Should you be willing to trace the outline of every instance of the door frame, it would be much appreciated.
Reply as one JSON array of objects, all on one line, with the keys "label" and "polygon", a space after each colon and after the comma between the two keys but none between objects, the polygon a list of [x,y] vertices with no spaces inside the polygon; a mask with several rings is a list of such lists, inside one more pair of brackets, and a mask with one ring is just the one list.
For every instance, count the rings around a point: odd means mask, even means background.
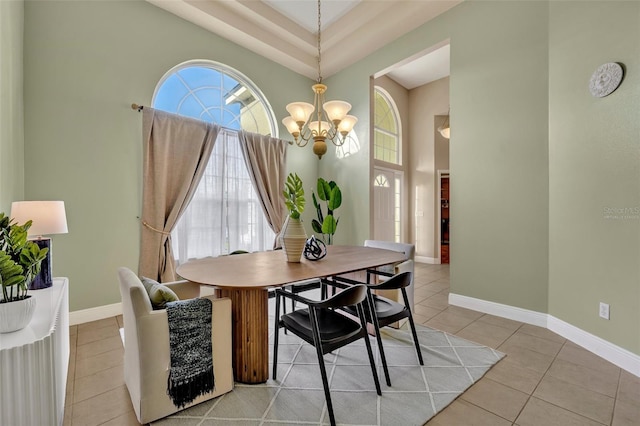
[{"label": "door frame", "polygon": [[[450,170],[448,169],[437,169],[437,186],[436,190],[437,195],[436,210],[436,223],[434,224],[436,229],[437,264],[441,264],[441,236],[441,200],[442,196],[441,191],[442,178],[444,177],[449,178],[449,186],[451,189]],[[449,198],[449,204],[451,204],[451,198]],[[448,240],[451,241],[451,238]]]}]

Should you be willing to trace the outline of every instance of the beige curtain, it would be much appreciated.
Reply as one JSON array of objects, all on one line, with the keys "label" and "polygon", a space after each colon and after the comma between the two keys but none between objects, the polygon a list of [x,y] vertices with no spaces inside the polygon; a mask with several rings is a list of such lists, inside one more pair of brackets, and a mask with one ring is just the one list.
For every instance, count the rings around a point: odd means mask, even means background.
[{"label": "beige curtain", "polygon": [[239,131],[239,139],[246,165],[254,187],[261,201],[263,211],[271,228],[276,235],[273,247],[276,248],[280,247],[280,242],[278,237],[287,214],[282,194],[286,178],[285,171],[286,149],[287,142],[273,137],[247,132]]},{"label": "beige curtain", "polygon": [[163,282],[176,280],[174,257],[172,253],[170,233],[192,198],[209,160],[220,126],[194,119],[180,116],[145,107],[143,111],[143,142],[144,146],[143,173],[143,196],[140,258],[139,263],[139,274]]}]

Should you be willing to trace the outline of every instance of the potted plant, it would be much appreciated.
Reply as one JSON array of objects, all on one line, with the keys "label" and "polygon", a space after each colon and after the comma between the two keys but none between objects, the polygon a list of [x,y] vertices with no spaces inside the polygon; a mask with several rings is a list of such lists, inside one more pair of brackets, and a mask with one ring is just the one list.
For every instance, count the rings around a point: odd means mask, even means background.
[{"label": "potted plant", "polygon": [[288,262],[300,262],[306,240],[306,233],[304,229],[300,215],[304,210],[306,201],[304,195],[303,183],[299,176],[294,173],[290,173],[287,177],[283,191],[286,206],[289,213],[285,221],[281,234],[281,242]]},{"label": "potted plant", "polygon": [[15,331],[25,327],[31,320],[35,307],[35,299],[27,294],[28,286],[40,271],[41,262],[45,259],[48,248],[39,248],[37,244],[27,239],[27,234],[32,222],[28,221],[23,225],[18,225],[3,213],[0,213],[0,286],[2,291],[0,295],[0,333],[5,333]]},{"label": "potted plant", "polygon": [[334,217],[334,212],[341,204],[342,198],[341,191],[338,185],[333,181],[328,182],[322,178],[318,178],[317,187],[318,198],[322,201],[326,201],[326,214],[323,213],[322,207],[318,201],[315,193],[312,193],[312,198],[317,214],[317,219],[312,219],[312,227],[315,232],[322,234],[322,239],[326,244],[331,245],[333,241],[333,235],[335,234],[339,219]]}]

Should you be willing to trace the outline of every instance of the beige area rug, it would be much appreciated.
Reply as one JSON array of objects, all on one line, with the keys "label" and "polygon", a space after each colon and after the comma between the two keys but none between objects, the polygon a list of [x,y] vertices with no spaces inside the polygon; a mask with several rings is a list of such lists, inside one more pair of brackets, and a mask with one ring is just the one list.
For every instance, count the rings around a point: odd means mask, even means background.
[{"label": "beige area rug", "polygon": [[[376,394],[364,341],[354,343],[325,356],[336,420],[341,425],[422,425],[482,377],[504,354],[492,349],[425,326],[417,326],[425,366],[419,366],[408,325],[399,330],[383,328],[383,340],[392,386],[386,386],[375,338],[370,338],[376,358],[382,391],[382,397]],[[241,426],[248,425],[323,425],[329,422],[315,349],[294,336],[282,334],[280,339],[277,380],[258,385],[236,384],[233,391],[153,423],[154,426],[221,425]]]}]

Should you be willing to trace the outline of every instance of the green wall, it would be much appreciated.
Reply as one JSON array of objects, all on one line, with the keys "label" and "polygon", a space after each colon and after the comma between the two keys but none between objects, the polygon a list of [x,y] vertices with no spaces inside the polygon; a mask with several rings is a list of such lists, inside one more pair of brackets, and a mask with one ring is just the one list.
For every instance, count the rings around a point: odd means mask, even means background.
[{"label": "green wall", "polygon": [[[124,266],[137,270],[140,232],[142,143],[141,130],[142,115],[129,108],[131,103],[150,105],[155,86],[164,73],[177,64],[194,59],[210,59],[226,64],[242,72],[262,90],[279,118],[284,116],[286,103],[293,101],[302,93],[308,93],[311,81],[234,44],[143,1],[107,2],[30,1],[25,3],[24,69],[25,73],[25,198],[30,199],[60,199],[66,201],[69,234],[53,236],[54,275],[70,277],[70,307],[72,311],[120,302],[116,273],[117,267]],[[318,164],[306,150],[290,149],[287,168],[298,171],[305,181],[316,180]],[[287,139],[286,129],[282,127],[279,133]]]},{"label": "green wall", "polygon": [[[452,135],[450,142],[450,169],[452,174],[451,293],[548,314],[640,355],[640,219],[610,220],[603,218],[604,208],[640,208],[639,105],[638,62],[640,58],[640,2],[498,2],[465,2],[392,43],[328,80],[332,90],[336,89],[360,111],[370,104],[368,86],[364,83],[371,75],[449,38],[451,46],[450,96]],[[625,62],[628,72],[623,88],[609,98],[595,100],[587,91],[590,74],[599,64],[610,61]],[[320,171],[330,177],[349,174],[349,186],[361,198],[355,208],[360,213],[369,205],[369,165],[360,163],[347,173],[339,162],[323,163]],[[353,229],[351,240],[360,241],[368,236],[368,218],[362,218],[362,226]],[[611,321],[600,320],[597,315],[598,301],[611,303]],[[361,140],[365,153],[360,160],[368,160],[369,138]]]},{"label": "green wall", "polygon": [[[330,88],[335,88],[359,110],[369,104],[369,86],[363,83],[373,74],[449,38],[451,45],[450,95],[452,135],[450,142],[451,157],[452,191],[451,276],[451,292],[542,312],[547,311],[548,256],[547,77],[547,4],[543,2],[465,2],[385,47],[329,80]],[[369,203],[369,165],[358,163],[358,174],[349,177],[354,192],[368,196],[357,208],[362,212]],[[354,231],[353,240],[360,241],[368,237],[368,222]],[[344,173],[340,164],[327,162],[327,175]],[[367,150],[364,159],[368,159],[368,137],[364,144]],[[368,117],[366,112],[359,120]]]},{"label": "green wall", "polygon": [[451,265],[452,292],[504,304],[540,312],[547,312],[548,288],[548,55],[547,4],[543,2],[483,2],[470,4],[464,21],[451,36],[451,114],[450,167],[452,176],[451,215]]},{"label": "green wall", "polygon": [[11,202],[22,198],[24,189],[24,142],[23,109],[23,36],[24,11],[23,1],[0,1],[0,211],[10,215]]},{"label": "green wall", "polygon": [[[324,81],[329,87],[328,97],[349,100],[359,121],[355,129],[362,150],[346,159],[337,160],[332,146],[320,162],[307,149],[291,148],[287,167],[302,174],[306,189],[313,189],[317,175],[338,181],[345,194],[337,243],[359,244],[369,236],[370,170],[369,136],[371,75],[447,39],[451,42],[450,96],[452,133],[450,166],[452,177],[451,292],[548,314],[633,352],[640,353],[640,219],[606,219],[603,209],[640,207],[639,121],[640,2],[465,2]],[[183,61],[201,57],[226,63],[248,76],[265,93],[280,120],[286,104],[308,92],[311,81],[144,2],[60,2],[26,2],[24,16],[24,96],[25,198],[66,200],[70,234],[54,237],[54,272],[71,278],[71,310],[76,310],[119,302],[115,270],[120,265],[136,268],[139,248],[141,117],[128,107],[131,102],[149,105],[156,82],[168,69]],[[2,133],[0,145],[3,208],[22,193],[21,185],[4,181],[23,172],[18,160],[5,170],[7,156],[21,155],[21,98],[18,90],[13,101],[2,100],[0,107],[11,109],[14,119],[0,118],[15,128],[9,137]],[[599,64],[610,61],[624,62],[628,73],[620,90],[605,99],[594,99],[587,91],[588,78]],[[5,46],[6,12],[19,18],[22,10],[2,5],[1,59],[13,58],[20,42],[9,42],[10,54]],[[611,304],[611,321],[597,318],[598,301]],[[5,90],[21,79],[0,75],[0,88]],[[308,208],[304,218],[309,222],[313,212]],[[20,30],[8,30],[19,39]]]},{"label": "green wall", "polygon": [[[550,102],[550,248],[549,313],[554,316],[640,355],[640,47],[640,2],[552,2],[550,6],[550,66],[549,70]],[[626,68],[626,74],[620,88],[605,98],[594,98],[588,91],[589,79],[598,66],[608,62],[621,62]],[[601,319],[598,315],[599,301],[610,304],[610,320]]]}]

